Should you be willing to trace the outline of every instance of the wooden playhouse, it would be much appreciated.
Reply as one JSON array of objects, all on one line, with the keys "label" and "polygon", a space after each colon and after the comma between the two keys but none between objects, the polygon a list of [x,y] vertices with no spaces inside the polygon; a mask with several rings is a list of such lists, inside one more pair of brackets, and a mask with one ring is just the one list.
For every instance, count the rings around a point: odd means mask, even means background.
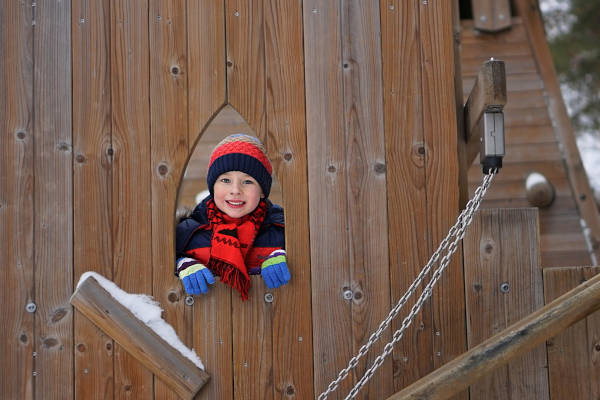
[{"label": "wooden playhouse", "polygon": [[[503,101],[506,145],[505,163],[490,189],[467,234],[433,292],[393,350],[357,396],[364,399],[399,398],[528,399],[597,399],[600,394],[600,321],[597,279],[577,292],[593,297],[590,303],[573,303],[568,322],[539,331],[536,348],[514,354],[508,364],[480,357],[463,368],[485,365],[489,373],[454,392],[428,375],[518,321],[539,321],[533,312],[598,273],[600,220],[561,98],[536,0],[393,0],[379,1],[267,0],[33,1],[6,2],[0,10],[0,171],[1,301],[8,320],[0,335],[0,397],[8,399],[164,399],[186,397],[186,392],[151,371],[134,346],[137,334],[116,340],[69,303],[82,273],[95,270],[128,292],[152,294],[164,310],[163,318],[173,326],[180,338],[200,356],[210,377],[195,397],[206,399],[316,399],[369,338],[421,271],[483,178],[477,160],[468,168],[478,149],[477,123],[485,103],[477,102],[465,119],[464,105],[483,64],[491,58],[504,61],[507,91]],[[285,208],[287,252],[293,280],[282,288],[269,291],[259,278],[253,280],[249,301],[244,302],[220,283],[206,296],[189,298],[173,273],[175,212],[178,205],[191,203],[203,180],[203,166],[211,144],[228,133],[242,129],[252,131],[266,144],[280,189],[271,197]],[[392,339],[412,301],[329,398],[344,398]],[[529,208],[524,180],[532,172],[542,173],[554,187],[554,201],[543,209]],[[407,395],[406,388],[414,382],[424,390]],[[508,335],[507,346],[521,341]]]}]

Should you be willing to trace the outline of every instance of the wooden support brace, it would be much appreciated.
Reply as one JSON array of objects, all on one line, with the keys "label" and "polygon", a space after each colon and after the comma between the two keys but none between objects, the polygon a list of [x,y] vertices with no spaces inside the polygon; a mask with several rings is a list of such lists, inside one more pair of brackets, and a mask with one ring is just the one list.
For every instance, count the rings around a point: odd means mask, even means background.
[{"label": "wooden support brace", "polygon": [[490,32],[497,32],[511,27],[511,15],[510,0],[472,0],[473,15],[474,27],[479,30]]},{"label": "wooden support brace", "polygon": [[72,305],[118,343],[149,370],[161,379],[183,399],[193,399],[199,391],[209,379],[209,375],[199,368],[191,361],[170,345],[136,317],[127,309],[113,298],[93,277],[89,277],[80,284],[70,300]]},{"label": "wooden support brace", "polygon": [[525,353],[550,338],[556,335],[573,324],[600,309],[600,273],[545,306],[487,340],[397,393],[389,397],[388,400],[414,399],[425,400],[440,400],[447,399],[462,391],[482,377],[497,368],[508,363],[512,359]]},{"label": "wooden support brace", "polygon": [[496,60],[488,60],[483,65],[479,72],[473,88],[464,107],[465,119],[465,131],[467,147],[467,165],[471,165],[480,150],[480,142],[483,129],[483,116],[485,112],[502,112],[507,100],[506,77],[504,61]]}]

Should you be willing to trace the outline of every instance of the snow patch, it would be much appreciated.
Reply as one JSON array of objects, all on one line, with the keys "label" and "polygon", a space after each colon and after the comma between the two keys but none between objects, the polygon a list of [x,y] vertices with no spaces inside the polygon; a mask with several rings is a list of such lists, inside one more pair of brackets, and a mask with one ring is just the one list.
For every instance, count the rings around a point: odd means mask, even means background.
[{"label": "snow patch", "polygon": [[527,190],[531,190],[532,187],[539,183],[544,183],[548,182],[544,175],[541,174],[537,172],[532,172],[527,176],[525,184]]},{"label": "snow patch", "polygon": [[143,294],[131,294],[126,292],[119,288],[116,284],[97,273],[89,271],[82,274],[77,287],[83,283],[88,277],[92,277],[116,300],[131,312],[140,320],[174,348],[204,371],[204,365],[193,349],[190,349],[182,343],[172,326],[161,318],[162,310],[158,302],[154,300],[151,296]]}]

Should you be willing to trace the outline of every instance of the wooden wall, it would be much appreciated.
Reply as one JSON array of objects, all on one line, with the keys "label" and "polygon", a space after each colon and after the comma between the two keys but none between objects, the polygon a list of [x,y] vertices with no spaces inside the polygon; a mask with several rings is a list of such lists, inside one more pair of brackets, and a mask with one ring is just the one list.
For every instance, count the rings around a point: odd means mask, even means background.
[{"label": "wooden wall", "polygon": [[[452,2],[440,1],[286,1],[266,0],[184,1],[135,0],[126,2],[76,0],[53,2],[7,2],[0,10],[0,164],[1,297],[9,322],[0,334],[3,370],[0,390],[4,398],[174,398],[174,394],[108,337],[70,307],[68,300],[82,272],[95,270],[130,292],[153,294],[165,310],[164,317],[203,360],[212,378],[201,398],[311,398],[321,392],[368,337],[411,282],[452,223],[458,211],[457,126]],[[173,223],[178,189],[189,156],[206,126],[228,104],[266,144],[281,186],[281,200],[286,212],[286,241],[293,278],[290,284],[273,292],[274,302],[264,302],[265,287],[260,278],[254,279],[249,302],[243,302],[221,284],[187,307],[181,285],[172,274],[174,251]],[[364,398],[383,398],[466,350],[462,269],[457,258],[405,338],[360,395]],[[332,398],[341,398],[367,367],[363,361]],[[367,361],[372,361],[384,344],[377,344]],[[37,306],[35,313],[25,311],[29,302]]]}]

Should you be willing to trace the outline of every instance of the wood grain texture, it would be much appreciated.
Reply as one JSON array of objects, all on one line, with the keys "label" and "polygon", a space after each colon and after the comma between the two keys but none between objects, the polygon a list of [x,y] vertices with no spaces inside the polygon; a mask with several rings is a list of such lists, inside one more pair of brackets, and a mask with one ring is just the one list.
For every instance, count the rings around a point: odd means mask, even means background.
[{"label": "wood grain texture", "polygon": [[[188,125],[189,137],[188,144],[190,156],[199,152],[199,147],[208,140],[208,133],[226,110],[222,107],[226,100],[225,29],[225,2],[206,1],[194,2],[187,2],[188,76]],[[226,399],[233,398],[233,384],[234,378],[232,361],[231,290],[223,284],[216,283],[208,296],[197,297],[191,310],[193,314],[193,323],[188,327],[193,337],[193,345],[203,361],[212,378],[198,395],[198,399]],[[212,147],[205,149],[207,157]],[[207,163],[203,163],[202,167],[205,172]],[[184,170],[177,172],[183,177]]]},{"label": "wood grain texture", "polygon": [[[419,2],[419,14],[422,38],[420,60],[423,72],[422,86],[423,94],[423,127],[425,142],[425,167],[426,177],[428,242],[432,252],[447,234],[449,227],[454,224],[459,210],[459,185],[456,99],[454,85],[454,45],[452,9],[452,2]],[[459,257],[454,257],[444,274],[437,284],[431,299],[433,320],[433,363],[436,368],[466,351],[466,339],[464,329],[464,295],[462,263]],[[464,392],[454,398],[465,398],[469,395]]]},{"label": "wood grain texture", "polygon": [[[112,159],[108,153],[111,143],[110,54],[109,1],[73,1],[71,17],[73,69],[73,189],[74,193],[73,204],[74,260],[73,273],[76,282],[85,271],[95,271],[109,279],[113,279],[112,244]],[[75,399],[104,399],[112,397],[114,393],[113,358],[114,341],[76,310],[74,316]]]},{"label": "wood grain texture", "polygon": [[[185,294],[178,278],[173,275],[175,255],[173,247],[165,244],[175,242],[173,225],[174,209],[176,201],[179,171],[183,169],[188,153],[188,84],[186,0],[165,2],[154,0],[149,2],[149,15],[150,77],[150,119],[151,143],[152,198],[153,202],[152,213],[152,292],[155,299],[160,302],[164,311],[163,318],[172,326],[186,344],[192,348],[192,312],[185,304]],[[177,395],[162,380],[154,379],[154,397],[162,399],[177,399]]]},{"label": "wood grain texture", "polygon": [[474,27],[480,30],[491,32],[495,32],[511,27],[511,19],[510,0],[472,0]]},{"label": "wood grain texture", "polygon": [[[264,3],[266,74],[267,84],[266,91],[267,123],[267,144],[274,172],[281,184],[282,204],[285,210],[286,230],[286,248],[288,264],[293,279],[285,286],[273,292],[275,299],[273,306],[273,374],[274,398],[313,398],[312,325],[311,313],[310,266],[308,196],[305,97],[302,4],[300,0],[285,2],[271,0]],[[276,201],[272,187],[270,199]]]},{"label": "wood grain texture", "polygon": [[[303,4],[306,95],[307,146],[310,223],[310,244],[312,287],[313,350],[315,397],[326,389],[328,384],[336,377],[338,371],[346,366],[348,356],[353,353],[351,303],[343,298],[343,292],[351,289],[350,269],[347,262],[349,255],[347,208],[347,197],[346,140],[344,133],[343,83],[342,70],[341,10],[339,3],[310,0]],[[352,379],[345,379],[332,398],[339,398],[351,388]]]},{"label": "wood grain texture", "polygon": [[[266,135],[266,80],[265,73],[264,0],[243,1],[239,0],[229,0],[225,3],[227,75],[228,100],[231,106],[239,112],[253,131],[268,147],[269,141]],[[236,399],[269,399],[274,397],[273,374],[273,312],[272,303],[265,303],[264,296],[266,288],[260,275],[252,278],[252,286],[248,301],[243,302],[237,292],[233,291],[231,302],[233,354],[233,394]]]},{"label": "wood grain texture", "polygon": [[[507,52],[502,58],[505,62],[507,75],[507,103],[504,109],[506,153],[503,162],[504,166],[501,173],[488,193],[488,198],[483,202],[483,207],[516,207],[529,206],[525,200],[525,179],[529,172],[540,172],[547,176],[553,183],[558,182],[561,192],[550,208],[540,210],[541,219],[540,224],[542,248],[542,264],[545,268],[577,264],[587,264],[591,262],[583,235],[579,235],[579,241],[574,241],[573,235],[565,242],[574,247],[569,250],[553,248],[550,243],[556,244],[556,240],[547,240],[546,235],[564,232],[553,220],[563,215],[576,215],[579,219],[579,213],[567,168],[550,117],[551,112],[547,105],[545,83],[538,69],[534,48],[528,38],[528,30],[521,17],[514,17],[512,29],[494,34],[477,33],[472,30],[472,21],[462,20],[463,30],[460,37],[464,43],[461,59],[464,65],[472,65],[475,60],[488,59],[492,56],[496,57],[497,46],[502,45]],[[469,168],[469,180],[472,191],[480,181],[481,171],[478,161]],[[473,79],[472,72],[463,71],[464,82],[468,85]],[[515,61],[530,66],[523,69],[514,65]],[[583,232],[579,226],[578,231]]]},{"label": "wood grain texture", "polygon": [[33,238],[35,270],[35,300],[37,307],[35,322],[36,346],[37,356],[35,362],[37,373],[34,397],[65,398],[73,396],[73,316],[68,301],[73,288],[73,218],[72,214],[73,202],[72,112],[71,59],[71,35],[70,24],[71,6],[69,2],[39,3],[35,8],[34,63],[34,117],[34,205],[34,234]]},{"label": "wood grain texture", "polygon": [[[152,263],[152,237],[151,178],[149,70],[148,4],[144,0],[111,4],[111,71],[113,178],[112,202],[114,206],[112,218],[113,254],[113,281],[124,290],[136,293],[152,293],[152,273],[148,270]],[[145,369],[131,356],[116,344],[114,354],[115,397],[132,396],[149,399],[153,394],[153,382],[151,373]]]},{"label": "wood grain texture", "polygon": [[473,88],[470,93],[466,102],[464,111],[465,117],[465,133],[467,140],[467,165],[471,164],[479,152],[482,131],[478,128],[485,112],[501,112],[506,104],[506,74],[503,60],[489,60],[482,65]]},{"label": "wood grain texture", "polygon": [[[598,362],[600,353],[600,312],[595,312],[547,341],[550,394],[552,399],[567,399],[571,398],[594,399],[600,397],[600,363]],[[600,272],[599,267],[574,267],[570,268],[544,268],[544,290],[545,302],[549,303],[581,283],[588,280]]]},{"label": "wood grain texture", "polygon": [[597,258],[600,257],[600,214],[596,206],[589,181],[582,163],[580,154],[575,141],[575,133],[571,124],[562,96],[558,79],[546,38],[542,20],[537,3],[531,0],[516,0],[515,5],[526,26],[529,42],[531,46],[548,95],[548,109],[554,125],[557,138],[562,144],[566,166],[573,189],[575,200],[582,216],[590,230],[590,234],[592,245],[592,250]]},{"label": "wood grain texture", "polygon": [[[427,241],[427,210],[425,180],[425,149],[423,133],[423,114],[420,57],[420,41],[418,1],[397,1],[391,6],[386,2],[380,2],[382,39],[382,63],[384,114],[384,125],[386,133],[386,160],[390,271],[391,300],[394,305],[405,292],[426,262],[430,250]],[[431,305],[427,302],[393,353],[395,391],[399,390],[432,370],[434,365],[431,357],[424,355],[431,354],[432,344]],[[391,330],[398,330],[401,321],[393,321]],[[412,299],[405,306],[407,311],[415,303]]]},{"label": "wood grain texture", "polygon": [[187,3],[187,36],[188,72],[187,76],[188,88],[188,115],[189,133],[188,148],[191,153],[206,124],[223,105],[226,99],[225,30],[224,1],[192,1]]},{"label": "wood grain texture", "polygon": [[[155,374],[179,396],[185,399],[192,399],[210,377],[206,373],[154,331],[120,303],[93,277],[88,277],[85,281],[81,282],[70,300],[72,305],[118,343],[126,351],[138,361]],[[161,398],[169,393],[162,389]]]},{"label": "wood grain texture", "polygon": [[[543,305],[543,287],[539,254],[537,209],[488,209],[481,210],[475,218],[464,240],[465,289],[467,305],[467,327],[469,348],[473,348],[504,329],[532,313]],[[522,355],[470,387],[471,399],[508,398],[525,398],[548,399],[548,378],[545,370],[546,356],[544,346],[538,346],[534,351]]]},{"label": "wood grain texture", "polygon": [[[508,362],[529,352],[548,339],[589,315],[600,310],[600,274],[588,280],[557,299],[517,322],[432,373],[404,390],[393,395],[387,400],[413,399],[444,400],[490,373],[502,367]],[[541,394],[534,393],[530,398],[549,398]],[[520,392],[514,398],[524,398]]]},{"label": "wood grain texture", "polygon": [[34,364],[33,351],[37,341],[34,335],[34,314],[26,312],[26,305],[35,300],[34,282],[34,251],[33,247],[34,217],[33,184],[34,170],[33,81],[33,35],[32,14],[28,4],[9,2],[0,8],[0,91],[0,166],[2,172],[0,176],[0,257],[2,264],[0,271],[1,290],[0,299],[7,322],[0,331],[0,366],[4,372],[0,376],[0,392],[5,398],[32,399],[34,394]]}]

